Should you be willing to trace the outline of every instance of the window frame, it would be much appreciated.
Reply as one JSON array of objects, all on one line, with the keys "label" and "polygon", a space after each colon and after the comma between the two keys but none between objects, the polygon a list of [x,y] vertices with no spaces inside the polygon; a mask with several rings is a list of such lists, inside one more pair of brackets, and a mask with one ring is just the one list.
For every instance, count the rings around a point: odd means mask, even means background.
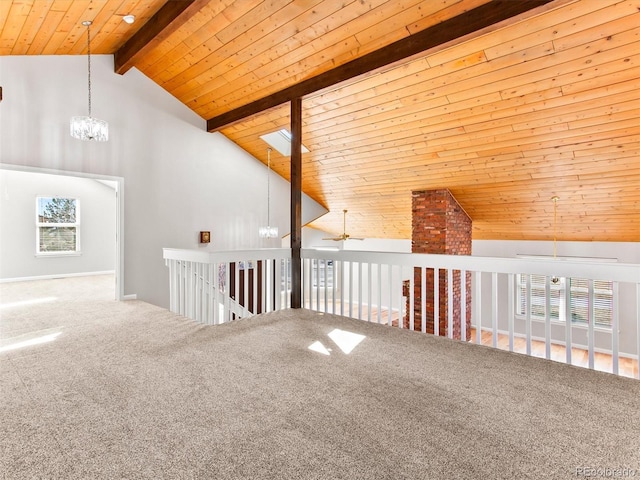
[{"label": "window frame", "polygon": [[[550,321],[560,324],[566,324],[566,300],[570,301],[571,326],[588,327],[588,320],[580,320],[579,306],[577,306],[579,295],[587,294],[588,301],[587,305],[595,304],[594,309],[606,307],[603,303],[608,303],[608,323],[598,321],[600,317],[596,314],[593,324],[594,328],[610,331],[613,323],[613,314],[615,291],[614,282],[594,280],[590,299],[589,294],[588,279],[565,277],[560,277],[557,285],[549,281],[550,292],[557,292],[557,299],[555,303],[553,295],[550,302],[551,308]],[[515,274],[515,316],[522,319],[527,317],[527,305],[528,295],[527,288],[533,288],[544,293],[542,295],[532,296],[532,305],[536,306],[538,311],[542,308],[543,314],[529,312],[531,320],[546,320],[546,285],[547,277],[543,275],[521,274]],[[529,286],[532,277],[539,278],[534,287]],[[543,303],[533,301],[533,298],[541,298]],[[540,279],[544,279],[544,285],[540,285]],[[608,284],[608,288],[603,288],[604,284]],[[569,290],[566,296],[567,285]],[[580,284],[586,282],[586,286]]]},{"label": "window frame", "polygon": [[[71,256],[77,256],[81,255],[81,216],[80,201],[79,197],[55,195],[37,195],[35,202],[36,231],[35,240],[36,257]],[[65,199],[72,200],[75,204],[75,222],[64,223],[42,222],[40,219],[40,203],[41,199]],[[75,228],[75,250],[45,251],[41,250],[41,228]]]}]

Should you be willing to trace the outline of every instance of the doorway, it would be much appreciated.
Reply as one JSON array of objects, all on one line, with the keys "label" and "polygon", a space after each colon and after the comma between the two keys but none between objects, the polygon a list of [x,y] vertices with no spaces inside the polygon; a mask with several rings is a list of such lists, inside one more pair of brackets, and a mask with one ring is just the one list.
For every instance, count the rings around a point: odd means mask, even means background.
[{"label": "doorway", "polygon": [[[3,253],[0,259],[0,282],[6,282],[54,278],[112,274],[114,279],[114,299],[124,300],[123,276],[123,245],[121,241],[123,228],[123,178],[74,172],[0,164],[0,207],[2,218],[0,225],[0,241]],[[43,251],[37,235],[47,228],[38,223],[37,198],[49,198],[73,198],[77,206],[77,228],[78,244],[77,251],[55,252]]]}]

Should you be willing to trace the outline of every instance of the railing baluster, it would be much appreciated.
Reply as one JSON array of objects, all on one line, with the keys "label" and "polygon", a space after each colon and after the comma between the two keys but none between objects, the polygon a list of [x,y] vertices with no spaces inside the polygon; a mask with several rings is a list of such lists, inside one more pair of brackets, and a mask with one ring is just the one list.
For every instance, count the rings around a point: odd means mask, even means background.
[{"label": "railing baluster", "polygon": [[588,328],[587,332],[588,338],[588,365],[589,369],[595,369],[594,338],[595,307],[594,296],[594,284],[593,279],[588,279],[588,305],[587,314]]},{"label": "railing baluster", "polygon": [[279,295],[282,290],[282,260],[278,258],[279,259],[273,259],[275,278],[273,286],[273,290],[275,297],[276,302],[275,305],[275,310],[280,310],[282,307],[282,297]]},{"label": "railing baluster", "polygon": [[613,282],[613,310],[611,330],[612,336],[612,365],[614,374],[618,376],[619,370],[619,296],[619,286],[618,282]]},{"label": "railing baluster", "polygon": [[434,267],[433,272],[433,284],[434,294],[433,307],[434,313],[433,315],[434,333],[435,336],[440,336],[440,329],[439,331],[440,324],[440,313],[439,309],[440,305],[439,293],[440,289],[439,268]]},{"label": "railing baluster", "polygon": [[353,304],[353,262],[351,261],[347,263],[349,263],[349,286],[348,293],[349,291],[348,315],[351,319],[353,316],[352,310]]},{"label": "railing baluster", "polygon": [[329,285],[329,281],[327,277],[327,260],[323,260],[322,269],[322,276],[324,284],[324,308],[323,312],[327,313],[329,310],[328,298],[329,294],[329,289],[328,291]]},{"label": "railing baluster", "polygon": [[388,326],[392,326],[392,292],[393,288],[392,281],[392,265],[388,264],[388,275],[389,281],[388,279],[389,287],[389,301],[387,310],[388,320]]},{"label": "railing baluster", "polygon": [[184,261],[179,261],[178,264],[179,269],[178,274],[178,284],[177,307],[177,313],[184,316],[184,300],[186,272],[186,265]]},{"label": "railing baluster", "polygon": [[201,295],[199,308],[200,312],[200,323],[206,323],[207,289],[206,277],[207,265],[202,263],[198,263],[201,275],[199,279],[200,284],[199,289]]},{"label": "railing baluster", "polygon": [[426,327],[427,321],[426,314],[427,316],[426,307],[426,290],[427,288],[426,281],[428,269],[420,266],[420,271],[421,297],[420,301],[421,317],[421,333],[427,333]]},{"label": "railing baluster", "polygon": [[292,284],[293,286],[292,277],[292,262],[290,258],[284,258],[286,283],[285,281],[286,296],[287,300],[284,306],[286,308],[291,308],[291,304]]},{"label": "railing baluster", "polygon": [[219,297],[220,293],[219,288],[220,288],[219,281],[219,266],[217,262],[211,264],[212,273],[211,277],[212,305],[212,316],[211,320],[213,325],[216,325],[219,321]]},{"label": "railing baluster", "polygon": [[215,315],[216,299],[215,294],[217,282],[217,275],[215,275],[215,264],[209,262],[208,267],[208,275],[209,279],[208,288],[208,312],[207,323],[211,325],[215,324]]},{"label": "railing baluster", "polygon": [[362,262],[358,262],[358,319],[362,321]]},{"label": "railing baluster", "polygon": [[320,312],[320,260],[316,258],[315,269],[314,267],[315,276],[314,283],[315,287],[316,299],[316,310]]},{"label": "railing baluster", "polygon": [[244,265],[244,275],[243,279],[244,281],[243,292],[242,307],[243,317],[250,316],[250,301],[249,278],[251,270],[251,260],[246,259]]},{"label": "railing baluster", "polygon": [[514,300],[515,292],[515,274],[508,274],[507,280],[508,282],[508,321],[509,341],[509,351],[513,352],[514,346],[515,317],[515,304]]},{"label": "railing baluster", "polygon": [[192,282],[193,278],[192,274],[193,264],[192,262],[186,262],[186,270],[185,293],[185,316],[192,318],[193,292]]},{"label": "railing baluster", "polygon": [[[367,300],[368,304],[367,309],[367,321],[370,322],[371,320],[371,305],[373,305],[372,299],[371,296],[371,269],[373,264],[371,263],[367,263]],[[640,358],[640,355],[637,357]]]},{"label": "railing baluster", "polygon": [[572,364],[572,324],[570,298],[570,279],[565,277],[564,300],[564,309],[565,331],[565,341],[566,363],[570,365]]},{"label": "railing baluster", "polygon": [[448,338],[454,338],[453,325],[453,287],[453,269],[449,268],[447,272],[447,280],[448,278],[447,287],[447,319],[448,323],[447,328]]},{"label": "railing baluster", "polygon": [[200,262],[200,269],[202,273],[201,282],[201,304],[200,308],[201,312],[201,323],[206,324],[207,322],[207,317],[208,309],[207,311],[208,301],[208,283],[207,281],[208,265]]},{"label": "railing baluster", "polygon": [[309,259],[308,264],[307,276],[308,284],[308,308],[312,310],[314,309],[313,304],[314,306],[313,274],[314,259]]},{"label": "railing baluster", "polygon": [[[408,298],[408,311],[407,313],[409,317],[409,329],[414,332],[415,326],[415,308],[414,303],[415,299],[414,296],[415,270],[411,269],[411,273],[409,277]],[[404,321],[404,317],[402,316],[401,321],[405,322]]]},{"label": "railing baluster", "polygon": [[636,286],[636,340],[636,378],[640,380],[640,282]]},{"label": "railing baluster", "polygon": [[482,272],[474,271],[473,273],[474,277],[475,289],[474,295],[472,298],[472,304],[475,312],[476,318],[476,343],[481,346],[482,342],[482,315],[481,302],[482,282],[481,280],[482,276]]},{"label": "railing baluster", "polygon": [[176,290],[176,313],[183,315],[182,306],[182,300],[184,292],[184,265],[182,260],[178,260],[176,263]]},{"label": "railing baluster", "polygon": [[[531,349],[531,344],[530,340],[531,334],[531,326],[532,304],[532,299],[531,276],[527,274],[526,279],[527,305],[525,319],[525,331],[526,353],[528,355],[530,355]],[[511,344],[511,337],[510,340],[510,351],[512,351]]]},{"label": "railing baluster", "polygon": [[460,270],[461,287],[460,306],[460,324],[461,330],[460,339],[466,342],[466,320],[467,316],[466,299],[466,283],[467,285],[466,276],[466,270]]},{"label": "railing baluster", "polygon": [[545,280],[545,358],[550,360],[551,356],[551,300],[550,277],[546,275]]},{"label": "railing baluster", "polygon": [[202,269],[203,265],[202,263],[196,263],[195,274],[195,282],[196,286],[195,299],[195,321],[202,324],[202,313],[203,285],[202,281],[203,277]]},{"label": "railing baluster", "polygon": [[[340,292],[340,315],[343,315],[342,308],[342,292],[344,288],[342,281],[344,277],[344,262],[336,262],[334,259],[333,264],[333,277],[331,293],[331,298],[333,302],[331,309],[331,313],[337,313],[336,306],[336,301],[338,296],[338,292]],[[338,272],[340,272],[340,276],[338,278]]]},{"label": "railing baluster", "polygon": [[302,261],[302,304],[303,308],[311,309],[311,304],[309,301],[309,285],[311,284],[309,276],[309,262],[311,259],[307,258],[303,258]]},{"label": "railing baluster", "polygon": [[224,271],[225,283],[224,308],[224,315],[221,323],[227,322],[231,320],[230,305],[231,300],[230,279],[230,272],[231,266],[230,262],[225,262],[225,267]]},{"label": "railing baluster", "polygon": [[331,313],[336,313],[336,293],[340,291],[340,315],[344,315],[344,262],[339,262],[340,268],[340,277],[338,282],[336,281],[338,276],[334,264],[333,273],[334,277],[333,288],[333,312]]},{"label": "railing baluster", "polygon": [[285,272],[286,277],[287,301],[285,308],[290,308],[292,303],[291,302],[293,286],[293,261],[289,258],[285,258],[286,271]]},{"label": "railing baluster", "polygon": [[266,260],[269,266],[265,292],[268,296],[270,311],[279,310],[281,298],[280,294],[281,290],[280,273],[281,269],[279,268],[275,258],[270,258]]},{"label": "railing baluster", "polygon": [[259,271],[263,268],[258,266],[263,264],[265,259],[256,259],[254,265],[252,279],[252,283],[253,301],[251,307],[251,311],[254,315],[258,313],[258,279]]},{"label": "railing baluster", "polygon": [[[497,328],[498,320],[498,272],[492,272],[491,297],[492,301],[491,310],[492,340],[492,346],[497,349],[498,341],[498,326]],[[513,333],[512,331],[509,332],[510,338]]]},{"label": "railing baluster", "polygon": [[176,285],[176,260],[172,259],[168,260],[165,260],[165,264],[169,267],[169,274],[170,290],[169,299],[170,307],[170,311],[176,312],[176,294],[177,290]]},{"label": "railing baluster", "polygon": [[377,272],[378,276],[377,281],[378,285],[377,286],[377,323],[382,323],[382,264],[377,264]]}]

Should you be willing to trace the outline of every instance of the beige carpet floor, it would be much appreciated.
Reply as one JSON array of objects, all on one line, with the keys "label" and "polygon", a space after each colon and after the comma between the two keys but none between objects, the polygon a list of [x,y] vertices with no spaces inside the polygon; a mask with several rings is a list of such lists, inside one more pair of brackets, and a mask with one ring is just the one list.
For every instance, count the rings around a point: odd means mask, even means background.
[{"label": "beige carpet floor", "polygon": [[[111,278],[107,277],[0,285],[0,479],[344,479],[568,479],[626,469],[640,476],[640,382],[549,361],[304,310],[279,312],[216,327],[202,326],[141,301],[115,302]],[[336,330],[364,336],[349,354],[342,351]]]}]

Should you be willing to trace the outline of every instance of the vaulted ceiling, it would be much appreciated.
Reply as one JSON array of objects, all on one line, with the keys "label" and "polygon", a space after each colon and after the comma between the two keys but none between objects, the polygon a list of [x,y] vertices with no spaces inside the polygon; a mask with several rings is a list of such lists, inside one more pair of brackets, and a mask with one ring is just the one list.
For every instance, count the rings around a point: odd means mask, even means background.
[{"label": "vaulted ceiling", "polygon": [[[411,237],[411,191],[447,187],[472,218],[474,239],[553,239],[553,196],[557,196],[558,240],[640,241],[640,0],[543,0],[539,1],[439,0],[190,0],[177,2],[161,0],[0,0],[0,55],[86,54],[86,31],[80,22],[92,19],[92,53],[113,54],[119,74],[134,66],[240,146],[266,163],[267,146],[259,135],[289,127],[289,106],[280,92],[303,92],[302,142],[311,152],[303,154],[302,190],[331,210],[311,225],[333,233],[342,233],[342,209],[349,209],[348,230],[352,236],[400,238]],[[271,166],[284,177],[289,179],[289,158],[273,153]],[[126,13],[137,16],[133,26],[121,21]],[[318,91],[300,89],[307,84]]]}]

